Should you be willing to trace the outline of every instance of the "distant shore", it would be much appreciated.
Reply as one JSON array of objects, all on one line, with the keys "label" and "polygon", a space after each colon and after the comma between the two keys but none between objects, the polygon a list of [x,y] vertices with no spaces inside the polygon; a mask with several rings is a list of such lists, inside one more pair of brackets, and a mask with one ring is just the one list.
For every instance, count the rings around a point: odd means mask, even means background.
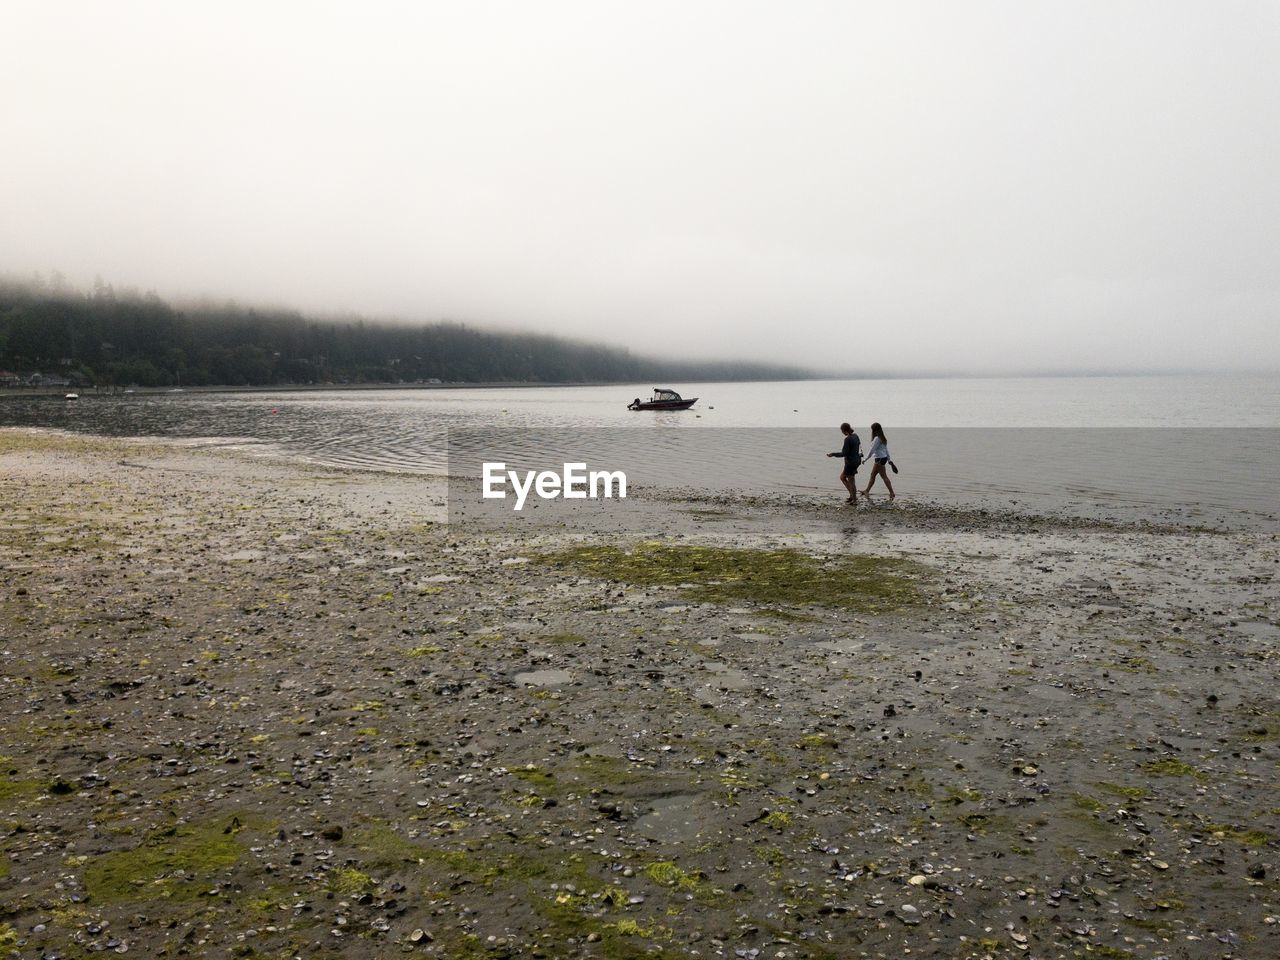
[{"label": "distant shore", "polygon": [[[92,386],[20,387],[0,385],[0,398],[30,396],[62,396],[70,391],[89,396],[115,396],[128,390],[137,395],[183,393],[300,392],[403,389],[408,390],[550,388],[653,385],[650,380],[588,380],[584,381],[488,381],[480,382],[446,381],[438,383],[382,382],[245,385],[207,385],[176,387],[104,387]],[[988,380],[1015,379],[1046,380],[1084,378],[1109,379],[1133,377],[1210,376],[1215,374],[1198,371],[1137,371],[1073,372],[1016,372],[1008,374],[980,373],[883,373],[873,377],[854,374],[815,374],[811,376],[767,379],[735,378],[698,378],[694,381],[669,378],[663,384],[702,383],[793,383],[870,380]],[[1246,371],[1245,376],[1270,377],[1270,371]]]},{"label": "distant shore", "polygon": [[[490,382],[394,383],[366,383],[241,386],[225,385],[209,385],[186,387],[133,387],[127,388],[105,387],[0,387],[0,399],[9,396],[62,396],[71,391],[86,396],[119,396],[130,390],[132,395],[149,395],[183,393],[303,392],[365,390],[406,390],[551,388],[617,386],[635,386],[637,381],[589,381],[555,382],[494,381]],[[804,378],[797,380],[779,380],[757,381],[746,380],[718,381],[698,381],[711,383],[720,382],[804,382],[825,378]]]}]

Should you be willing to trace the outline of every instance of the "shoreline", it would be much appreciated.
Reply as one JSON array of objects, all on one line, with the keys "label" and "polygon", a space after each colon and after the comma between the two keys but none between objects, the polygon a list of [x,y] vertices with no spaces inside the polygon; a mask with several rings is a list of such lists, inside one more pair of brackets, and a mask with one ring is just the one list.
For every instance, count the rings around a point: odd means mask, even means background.
[{"label": "shoreline", "polygon": [[[953,498],[915,494],[895,502],[878,495],[870,501],[861,496],[856,507],[844,508],[841,497],[817,486],[803,492],[775,490],[652,485],[633,490],[629,499],[671,508],[682,503],[802,515],[830,520],[835,514],[844,519],[877,523],[892,515],[901,527],[952,525],[976,529],[1000,527],[1011,530],[1069,529],[1142,533],[1213,533],[1249,532],[1265,537],[1279,530],[1280,517],[1241,508],[1216,508],[1211,512],[1172,509],[1170,505],[1147,504],[1142,515],[1125,517],[1115,503],[1087,513],[1077,507],[1023,504],[1009,496],[992,500]],[[233,436],[114,436],[46,426],[0,426],[0,431],[111,442],[153,444],[189,451],[221,452],[293,467],[392,479],[478,485],[479,475],[445,473],[434,467],[411,469],[399,464],[380,465],[328,460],[300,451],[291,451],[277,439]],[[471,489],[451,491],[461,501],[471,501]]]},{"label": "shoreline", "polygon": [[780,500],[652,501],[615,529],[594,518],[536,527],[448,523],[443,479],[320,467],[175,444],[0,429],[4,778],[0,780],[0,937],[23,957],[127,947],[132,953],[485,957],[839,957],[1264,957],[1278,952],[1280,707],[1274,684],[1280,634],[1280,541],[1259,532],[1123,528],[920,508],[846,515]]}]

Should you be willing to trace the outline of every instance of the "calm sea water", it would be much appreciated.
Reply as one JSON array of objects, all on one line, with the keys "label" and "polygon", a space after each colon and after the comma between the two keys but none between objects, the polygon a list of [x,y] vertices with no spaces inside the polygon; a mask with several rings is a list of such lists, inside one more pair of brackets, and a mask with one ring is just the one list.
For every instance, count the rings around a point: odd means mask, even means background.
[{"label": "calm sea water", "polygon": [[589,456],[605,465],[640,462],[678,486],[755,491],[831,492],[839,465],[821,454],[839,447],[838,423],[849,419],[867,442],[872,419],[884,423],[900,473],[895,479],[899,494],[961,503],[1137,517],[1177,517],[1272,526],[1280,509],[1275,463],[1280,450],[1280,380],[1262,376],[1174,376],[1169,377],[822,381],[771,383],[669,384],[700,403],[688,413],[634,413],[625,409],[632,397],[647,397],[652,385],[484,389],[472,388],[144,394],[111,397],[87,395],[79,401],[0,394],[0,423],[112,435],[173,437],[242,446],[265,456],[285,456],[328,465],[435,474],[447,470],[447,437],[453,437],[454,463],[496,455],[533,466]]}]

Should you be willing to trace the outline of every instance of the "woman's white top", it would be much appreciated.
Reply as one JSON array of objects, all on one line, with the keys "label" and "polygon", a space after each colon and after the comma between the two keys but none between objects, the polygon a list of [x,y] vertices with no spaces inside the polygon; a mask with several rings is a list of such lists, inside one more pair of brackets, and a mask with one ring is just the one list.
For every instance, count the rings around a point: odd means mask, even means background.
[{"label": "woman's white top", "polygon": [[881,458],[889,458],[890,456],[887,445],[880,437],[873,437],[867,458],[873,460]]}]

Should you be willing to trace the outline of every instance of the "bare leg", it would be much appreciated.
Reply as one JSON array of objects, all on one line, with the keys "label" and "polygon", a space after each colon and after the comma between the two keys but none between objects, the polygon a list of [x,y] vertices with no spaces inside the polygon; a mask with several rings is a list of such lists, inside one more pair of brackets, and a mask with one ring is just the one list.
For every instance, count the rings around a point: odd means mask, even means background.
[{"label": "bare leg", "polygon": [[842,471],[840,475],[840,480],[846,489],[849,495],[846,502],[854,503],[856,500],[856,484],[854,478]]},{"label": "bare leg", "polygon": [[887,471],[882,467],[880,467],[881,473],[885,485],[888,489],[889,497],[892,500],[896,498],[896,495],[894,491]]},{"label": "bare leg", "polygon": [[867,484],[863,492],[864,496],[868,496],[877,476],[882,475],[883,470],[880,464],[874,464],[873,468]]}]

